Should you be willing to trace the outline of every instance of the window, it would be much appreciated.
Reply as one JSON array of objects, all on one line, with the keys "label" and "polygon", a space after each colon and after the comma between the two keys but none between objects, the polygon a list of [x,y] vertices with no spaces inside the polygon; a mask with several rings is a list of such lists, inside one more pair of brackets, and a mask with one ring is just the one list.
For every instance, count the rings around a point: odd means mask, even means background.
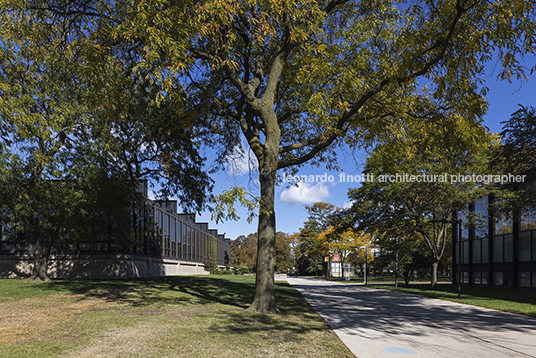
[{"label": "window", "polygon": [[164,217],[164,234],[166,239],[169,239],[169,215],[166,214]]},{"label": "window", "polygon": [[502,286],[503,284],[503,272],[494,272],[494,280],[493,284],[496,286]]},{"label": "window", "polygon": [[473,272],[473,284],[478,285],[482,284],[481,283],[481,281],[482,275],[481,277],[481,272]]},{"label": "window", "polygon": [[513,237],[512,233],[504,236],[504,261],[507,262],[512,262],[513,260]]},{"label": "window", "polygon": [[488,272],[482,272],[481,275],[481,284],[484,285],[488,285]]},{"label": "window", "polygon": [[465,264],[469,263],[469,241],[463,241],[462,244],[462,258],[463,262],[461,263]]},{"label": "window", "polygon": [[493,262],[498,263],[503,262],[503,242],[504,238],[501,234],[500,236],[495,236],[493,239]]},{"label": "window", "polygon": [[484,263],[488,263],[489,259],[489,239],[487,238],[483,238],[482,241],[482,249],[481,262]]},{"label": "window", "polygon": [[511,214],[504,214],[495,220],[495,221],[494,235],[509,234],[513,232],[513,223],[512,219]]},{"label": "window", "polygon": [[188,245],[187,252],[187,259],[190,260],[192,259],[192,230],[191,226],[188,225],[187,227],[188,233],[187,238],[188,236],[188,240],[187,245]]},{"label": "window", "polygon": [[536,232],[534,231],[532,231],[532,259],[535,260],[536,260]]},{"label": "window", "polygon": [[341,264],[337,262],[332,262],[331,267],[332,274],[333,273],[341,273]]},{"label": "window", "polygon": [[467,211],[466,210],[458,212],[458,219],[461,220],[462,226],[462,230],[461,237],[460,241],[469,239],[469,230],[467,226],[468,221],[467,216]]},{"label": "window", "polygon": [[171,218],[170,223],[170,234],[171,240],[172,242],[176,242],[176,236],[175,232],[176,220],[175,218]]},{"label": "window", "polygon": [[520,272],[519,275],[519,283],[520,287],[530,287],[531,285],[531,272]]},{"label": "window", "polygon": [[481,240],[479,239],[472,241],[473,248],[473,255],[472,262],[475,263],[481,263]]},{"label": "window", "polygon": [[481,238],[489,236],[488,221],[488,198],[484,197],[475,202],[475,238]]},{"label": "window", "polygon": [[163,224],[162,212],[161,211],[157,211],[157,228],[160,229],[162,228]]},{"label": "window", "polygon": [[522,210],[520,224],[520,231],[536,229],[536,211],[528,208]]},{"label": "window", "polygon": [[462,283],[469,283],[469,272],[465,271],[463,272],[462,273]]},{"label": "window", "polygon": [[525,232],[520,232],[518,238],[518,257],[519,261],[530,261],[531,259],[531,232],[529,231],[523,231]]}]

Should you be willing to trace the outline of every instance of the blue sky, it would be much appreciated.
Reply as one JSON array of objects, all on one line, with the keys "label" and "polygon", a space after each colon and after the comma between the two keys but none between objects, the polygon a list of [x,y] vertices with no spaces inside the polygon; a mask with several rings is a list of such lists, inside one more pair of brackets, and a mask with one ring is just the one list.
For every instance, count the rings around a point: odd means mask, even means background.
[{"label": "blue sky", "polygon": [[[276,187],[276,200],[275,205],[277,230],[289,233],[293,233],[299,231],[307,217],[305,206],[318,201],[328,202],[342,208],[350,204],[346,194],[349,188],[359,186],[355,183],[340,182],[339,172],[328,171],[323,168],[314,168],[306,167],[300,170],[299,175],[333,175],[333,182],[304,183],[299,186],[289,188],[287,184]],[[489,102],[489,109],[487,114],[484,118],[484,124],[491,132],[500,132],[502,127],[500,122],[508,119],[512,113],[518,109],[518,103],[527,106],[536,106],[536,74],[530,77],[529,82],[511,81],[496,81],[496,74],[490,76],[486,81],[486,85],[489,89],[487,98]],[[214,175],[215,184],[214,193],[216,195],[233,186],[242,186],[256,196],[259,192],[259,187],[248,173],[248,166],[245,160],[238,160],[228,172]],[[246,235],[257,231],[257,219],[250,224],[246,220],[246,210],[240,209],[239,214],[242,218],[238,221],[230,221],[217,224],[211,220],[210,212],[205,212],[197,216],[197,222],[209,222],[211,228],[217,228],[220,233],[225,233],[228,238],[234,239],[240,235]],[[363,152],[353,152],[349,150],[339,153],[339,164],[345,174],[350,175],[360,175],[367,155]],[[532,68],[532,64],[527,63],[527,67]]]}]

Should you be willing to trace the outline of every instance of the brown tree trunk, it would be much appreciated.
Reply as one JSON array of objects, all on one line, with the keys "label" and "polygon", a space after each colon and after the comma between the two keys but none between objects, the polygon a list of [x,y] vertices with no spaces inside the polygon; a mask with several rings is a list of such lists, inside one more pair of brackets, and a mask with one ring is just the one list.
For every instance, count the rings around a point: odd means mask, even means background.
[{"label": "brown tree trunk", "polygon": [[275,313],[280,313],[276,306],[275,293],[274,270],[275,264],[275,248],[276,234],[274,205],[275,193],[275,169],[273,173],[267,174],[261,172],[260,177],[260,181],[262,202],[259,215],[258,232],[258,249],[257,262],[256,285],[255,297],[253,302],[248,311],[260,312],[264,314]]},{"label": "brown tree trunk", "polygon": [[411,270],[405,270],[404,273],[404,281],[406,285],[409,285],[410,282]]},{"label": "brown tree trunk", "polygon": [[34,262],[32,270],[32,274],[29,280],[34,281],[50,281],[50,278],[48,274],[48,258],[51,250],[50,246],[46,240],[37,240],[34,250]]},{"label": "brown tree trunk", "polygon": [[436,288],[437,282],[437,275],[439,260],[435,259],[434,260],[432,263],[431,282],[431,288],[434,289]]}]

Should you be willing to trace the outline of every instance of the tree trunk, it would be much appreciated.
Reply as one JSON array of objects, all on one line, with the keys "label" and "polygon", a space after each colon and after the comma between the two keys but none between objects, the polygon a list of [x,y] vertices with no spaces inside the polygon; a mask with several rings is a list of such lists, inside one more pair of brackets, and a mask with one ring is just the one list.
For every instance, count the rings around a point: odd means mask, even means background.
[{"label": "tree trunk", "polygon": [[431,282],[431,288],[434,289],[436,288],[437,282],[437,275],[439,260],[435,259],[434,260],[432,263]]},{"label": "tree trunk", "polygon": [[275,170],[271,173],[261,172],[260,177],[261,195],[262,201],[259,215],[258,232],[258,248],[255,299],[247,311],[260,312],[264,314],[275,313],[280,313],[276,305],[274,275],[276,230],[275,223],[274,201],[275,199]]},{"label": "tree trunk", "polygon": [[406,285],[409,285],[410,282],[411,270],[407,269],[404,272],[404,281]]},{"label": "tree trunk", "polygon": [[28,280],[35,281],[50,281],[48,273],[48,259],[51,249],[49,243],[45,240],[37,240],[34,250],[34,263],[31,276]]}]

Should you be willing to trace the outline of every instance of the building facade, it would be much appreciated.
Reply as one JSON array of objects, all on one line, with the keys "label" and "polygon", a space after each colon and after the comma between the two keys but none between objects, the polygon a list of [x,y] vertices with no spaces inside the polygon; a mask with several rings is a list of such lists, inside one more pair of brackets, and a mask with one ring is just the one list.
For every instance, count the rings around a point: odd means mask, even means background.
[{"label": "building facade", "polygon": [[[178,214],[176,201],[155,201],[147,198],[147,188],[145,183],[144,194],[144,204],[131,212],[129,235],[119,235],[117,230],[99,231],[99,234],[90,235],[85,239],[76,241],[64,238],[52,247],[49,262],[49,275],[54,278],[111,278],[144,277],[189,274],[200,274],[209,273],[205,269],[211,261],[221,268],[226,267],[231,253],[230,240],[214,229],[209,229],[208,223],[197,223],[194,214]],[[13,277],[30,277],[33,258],[32,253],[33,249],[31,243],[14,233],[2,222],[0,229],[0,278]],[[98,219],[99,225],[113,227],[114,219],[102,217]]]},{"label": "building facade", "polygon": [[[458,223],[453,226],[453,261],[454,281],[457,282],[459,272],[461,272],[461,283],[467,285],[502,288],[523,289],[536,289],[536,214],[533,210],[521,208],[507,214],[495,215],[492,210],[494,202],[493,196],[488,196],[468,205],[466,211],[458,214]],[[459,231],[460,220],[462,227]],[[467,224],[471,221],[471,225]]]}]

